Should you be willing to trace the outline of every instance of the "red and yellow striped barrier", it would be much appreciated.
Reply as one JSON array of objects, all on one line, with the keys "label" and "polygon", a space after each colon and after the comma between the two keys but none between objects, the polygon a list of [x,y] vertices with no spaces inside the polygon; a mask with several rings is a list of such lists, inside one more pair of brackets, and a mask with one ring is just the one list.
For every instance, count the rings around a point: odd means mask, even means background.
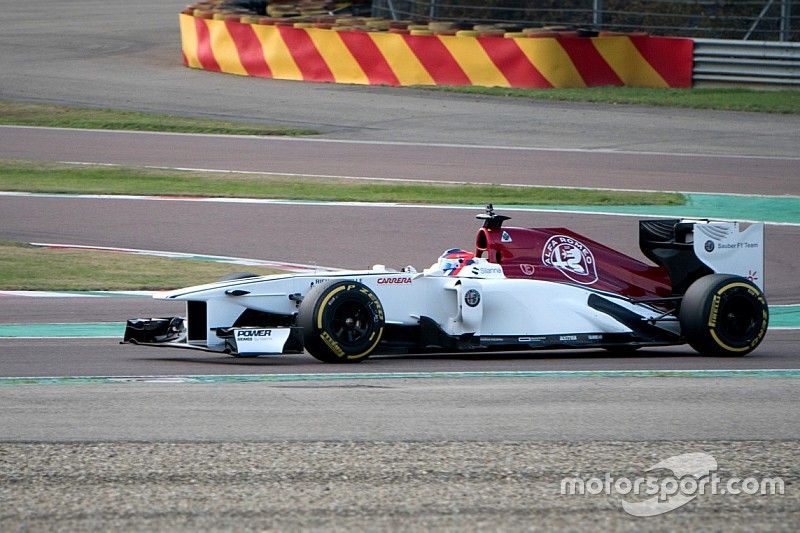
[{"label": "red and yellow striped barrier", "polygon": [[246,23],[233,20],[214,20],[180,14],[180,24],[184,62],[189,67],[235,74],[290,80],[399,86],[420,85],[467,85],[530,88],[559,88],[609,85],[647,87],[691,87],[693,43],[691,39],[625,35],[588,38],[568,36],[530,38],[470,37],[439,35],[412,35],[381,32],[346,31]]}]

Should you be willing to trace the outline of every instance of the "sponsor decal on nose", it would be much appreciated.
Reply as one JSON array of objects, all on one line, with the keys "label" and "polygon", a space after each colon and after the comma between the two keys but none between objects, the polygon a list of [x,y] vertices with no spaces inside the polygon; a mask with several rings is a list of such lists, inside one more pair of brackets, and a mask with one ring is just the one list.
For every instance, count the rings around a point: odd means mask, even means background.
[{"label": "sponsor decal on nose", "polygon": [[408,277],[381,277],[383,278],[378,278],[377,283],[380,284],[389,284],[400,285],[409,284],[412,282],[412,278]]},{"label": "sponsor decal on nose", "polygon": [[272,330],[268,329],[257,329],[255,330],[237,330],[236,333],[237,339],[244,339],[248,340],[254,337],[268,337],[272,335]]}]

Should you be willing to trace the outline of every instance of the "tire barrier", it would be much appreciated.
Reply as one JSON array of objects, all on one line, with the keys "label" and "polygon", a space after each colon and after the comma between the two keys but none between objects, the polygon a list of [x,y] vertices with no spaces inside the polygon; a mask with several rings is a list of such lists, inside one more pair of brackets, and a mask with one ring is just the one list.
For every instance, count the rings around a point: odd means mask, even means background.
[{"label": "tire barrier", "polygon": [[693,40],[684,38],[654,37],[643,34],[602,34],[582,37],[578,32],[529,30],[506,32],[493,28],[466,30],[438,27],[434,23],[424,26],[386,27],[372,20],[372,26],[357,27],[335,22],[292,22],[288,20],[237,14],[223,15],[187,9],[179,15],[184,63],[189,67],[233,74],[289,80],[371,85],[409,86],[414,85],[464,85],[524,88],[575,88],[591,86],[692,87]]}]

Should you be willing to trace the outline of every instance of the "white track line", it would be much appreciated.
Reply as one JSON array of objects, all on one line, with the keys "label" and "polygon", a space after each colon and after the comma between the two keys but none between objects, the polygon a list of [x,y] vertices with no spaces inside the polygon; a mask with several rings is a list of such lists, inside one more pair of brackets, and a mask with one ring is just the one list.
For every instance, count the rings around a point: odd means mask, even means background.
[{"label": "white track line", "polygon": [[[0,196],[44,198],[111,200],[125,200],[235,204],[304,206],[327,207],[368,208],[422,209],[472,211],[481,210],[479,206],[455,205],[418,204],[355,202],[281,200],[277,199],[204,197],[166,197],[134,195],[77,194],[35,193],[0,191]],[[592,216],[606,216],[648,218],[663,218],[667,216],[675,218],[696,218],[698,215],[676,213],[668,215],[647,213],[625,213],[595,210],[570,210],[554,206],[550,208],[514,207],[503,205],[502,210],[506,212],[552,213]],[[752,219],[715,217],[714,220],[731,220],[746,223],[757,223],[765,221]],[[799,227],[800,223],[766,221],[767,225],[776,226]]]},{"label": "white track line", "polygon": [[16,290],[0,290],[0,297],[16,297],[39,298],[97,298],[120,297],[152,297],[157,291],[65,291],[61,292],[57,291],[38,291]]},{"label": "white track line", "polygon": [[[238,174],[250,176],[264,176],[314,178],[359,181],[391,182],[433,185],[455,185],[494,186],[537,189],[556,189],[623,192],[688,194],[743,197],[776,198],[800,198],[800,196],[733,193],[701,192],[693,191],[665,190],[598,187],[506,183],[481,182],[450,180],[439,180],[415,178],[377,177],[342,175],[255,171],[228,169],[216,169],[193,167],[178,167],[145,165],[140,167],[131,167],[155,170],[227,174]],[[59,161],[58,164],[120,168],[131,168],[120,164],[74,161]]]},{"label": "white track line", "polygon": [[681,369],[622,370],[600,370],[492,371],[443,371],[421,372],[337,372],[322,373],[280,374],[157,375],[127,376],[40,376],[0,377],[0,386],[21,386],[34,384],[49,385],[125,383],[131,384],[150,383],[181,384],[260,383],[359,380],[426,379],[525,378],[577,379],[584,378],[627,378],[631,379],[664,378],[672,379],[679,378],[760,378],[780,378],[795,379],[800,378],[800,369]]},{"label": "white track line", "polygon": [[203,254],[198,254],[127,248],[55,243],[33,243],[29,245],[40,247],[63,249],[71,249],[123,253],[137,255],[153,256],[178,259],[201,260],[246,266],[259,266],[300,273],[311,273],[323,271],[338,271],[338,268],[288,262]]}]

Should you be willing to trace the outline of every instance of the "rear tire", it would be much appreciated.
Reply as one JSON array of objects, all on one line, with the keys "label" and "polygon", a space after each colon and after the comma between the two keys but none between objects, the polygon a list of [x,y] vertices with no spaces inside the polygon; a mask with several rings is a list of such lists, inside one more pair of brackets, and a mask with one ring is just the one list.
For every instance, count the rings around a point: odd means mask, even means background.
[{"label": "rear tire", "polygon": [[755,349],[763,339],[767,331],[768,319],[768,307],[763,293],[756,285],[742,277],[728,274],[713,274],[702,277],[693,283],[686,292],[682,301],[679,316],[682,333],[690,345],[703,355],[720,356],[743,356]]},{"label": "rear tire", "polygon": [[371,354],[380,342],[384,329],[384,312],[381,302],[371,289],[361,283],[351,280],[326,282],[315,286],[305,295],[298,311],[297,325],[303,328],[304,347],[311,355],[321,361],[329,363],[351,363],[363,361]]}]

